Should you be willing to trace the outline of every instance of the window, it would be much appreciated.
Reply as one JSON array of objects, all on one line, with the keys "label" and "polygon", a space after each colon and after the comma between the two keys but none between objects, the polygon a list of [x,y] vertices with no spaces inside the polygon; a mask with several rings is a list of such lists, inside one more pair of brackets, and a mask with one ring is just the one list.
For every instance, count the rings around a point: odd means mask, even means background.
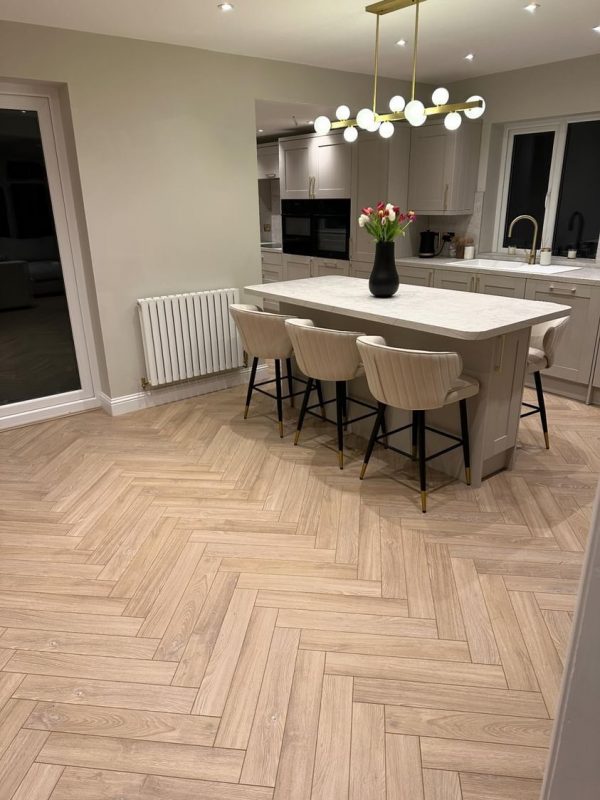
[{"label": "window", "polygon": [[536,245],[551,247],[554,255],[566,256],[569,250],[576,250],[578,258],[594,259],[599,255],[600,205],[598,190],[600,183],[600,119],[587,120],[569,120],[533,127],[520,126],[507,130],[504,178],[501,187],[495,240],[498,251],[506,250],[511,245],[521,249],[530,249],[533,232],[530,223],[525,221],[515,224],[512,237],[508,238],[508,229],[512,220],[523,213],[532,216],[538,221],[540,236]]}]

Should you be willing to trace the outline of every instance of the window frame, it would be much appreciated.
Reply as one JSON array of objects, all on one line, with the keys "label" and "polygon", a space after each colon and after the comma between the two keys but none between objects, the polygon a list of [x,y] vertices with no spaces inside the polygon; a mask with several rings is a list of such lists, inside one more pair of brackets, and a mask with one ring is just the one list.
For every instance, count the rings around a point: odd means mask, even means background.
[{"label": "window frame", "polygon": [[[515,135],[544,132],[555,132],[548,185],[546,196],[544,224],[537,243],[538,250],[541,246],[552,246],[553,243],[567,137],[568,126],[572,123],[591,121],[600,121],[600,113],[590,114],[548,119],[531,122],[509,123],[505,124],[502,146],[500,176],[497,200],[493,242],[494,252],[507,254],[508,248],[503,246],[503,238],[507,209],[514,139]],[[600,263],[600,239],[595,259],[584,259],[589,263]]]}]

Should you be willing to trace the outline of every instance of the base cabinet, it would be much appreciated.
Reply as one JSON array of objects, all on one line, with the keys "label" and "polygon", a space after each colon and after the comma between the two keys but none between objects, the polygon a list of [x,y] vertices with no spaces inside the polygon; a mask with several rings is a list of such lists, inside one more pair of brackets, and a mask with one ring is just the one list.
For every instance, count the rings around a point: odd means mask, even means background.
[{"label": "base cabinet", "polygon": [[434,269],[434,275],[433,286],[437,288],[457,291],[470,292],[475,291],[476,278],[476,274],[462,270],[458,271],[439,269]]},{"label": "base cabinet", "polygon": [[293,280],[311,278],[311,258],[307,256],[289,255],[284,253],[283,258],[283,280]]},{"label": "base cabinet", "polygon": [[572,310],[569,322],[557,349],[554,365],[544,373],[551,376],[576,383],[587,384],[590,380],[597,331],[600,323],[600,287],[583,284],[574,284],[534,279],[527,279],[526,298],[534,300],[557,303],[570,306]]},{"label": "base cabinet", "polygon": [[434,285],[434,270],[425,266],[405,266],[397,264],[397,270],[399,278],[401,284],[413,285],[430,287]]},{"label": "base cabinet", "polygon": [[524,278],[501,275],[496,275],[489,273],[478,273],[476,279],[476,284],[475,291],[479,293],[523,299],[525,297],[526,283],[526,279]]},{"label": "base cabinet", "polygon": [[331,259],[323,259],[311,258],[311,277],[318,277],[328,275],[335,275],[348,276],[349,274],[350,262],[346,261]]}]

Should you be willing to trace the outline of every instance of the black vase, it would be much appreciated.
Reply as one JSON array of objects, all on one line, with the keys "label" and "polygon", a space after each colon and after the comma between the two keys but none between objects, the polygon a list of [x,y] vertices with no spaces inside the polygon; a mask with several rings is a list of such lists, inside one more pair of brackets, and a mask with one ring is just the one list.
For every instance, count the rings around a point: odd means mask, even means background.
[{"label": "black vase", "polygon": [[372,295],[379,298],[385,298],[393,296],[397,291],[399,284],[399,279],[395,263],[395,246],[393,241],[377,241],[376,246],[374,264],[369,280],[369,288]]}]

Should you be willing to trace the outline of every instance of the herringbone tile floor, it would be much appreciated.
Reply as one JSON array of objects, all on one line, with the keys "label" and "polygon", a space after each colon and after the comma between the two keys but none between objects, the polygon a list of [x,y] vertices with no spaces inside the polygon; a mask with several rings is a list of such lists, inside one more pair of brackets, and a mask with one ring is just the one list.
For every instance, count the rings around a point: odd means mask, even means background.
[{"label": "herringbone tile floor", "polygon": [[417,495],[392,479],[392,466],[379,451],[364,483],[358,482],[359,453],[339,472],[323,423],[312,422],[298,447],[278,438],[268,399],[257,400],[249,420],[242,421],[243,388],[112,419],[97,411],[0,434],[0,800],[438,800],[535,800],[539,793],[600,461],[600,410],[550,396],[552,450],[545,452],[537,418],[524,422],[515,470],[492,477],[477,491],[456,483],[431,495],[429,514],[420,514]]}]

